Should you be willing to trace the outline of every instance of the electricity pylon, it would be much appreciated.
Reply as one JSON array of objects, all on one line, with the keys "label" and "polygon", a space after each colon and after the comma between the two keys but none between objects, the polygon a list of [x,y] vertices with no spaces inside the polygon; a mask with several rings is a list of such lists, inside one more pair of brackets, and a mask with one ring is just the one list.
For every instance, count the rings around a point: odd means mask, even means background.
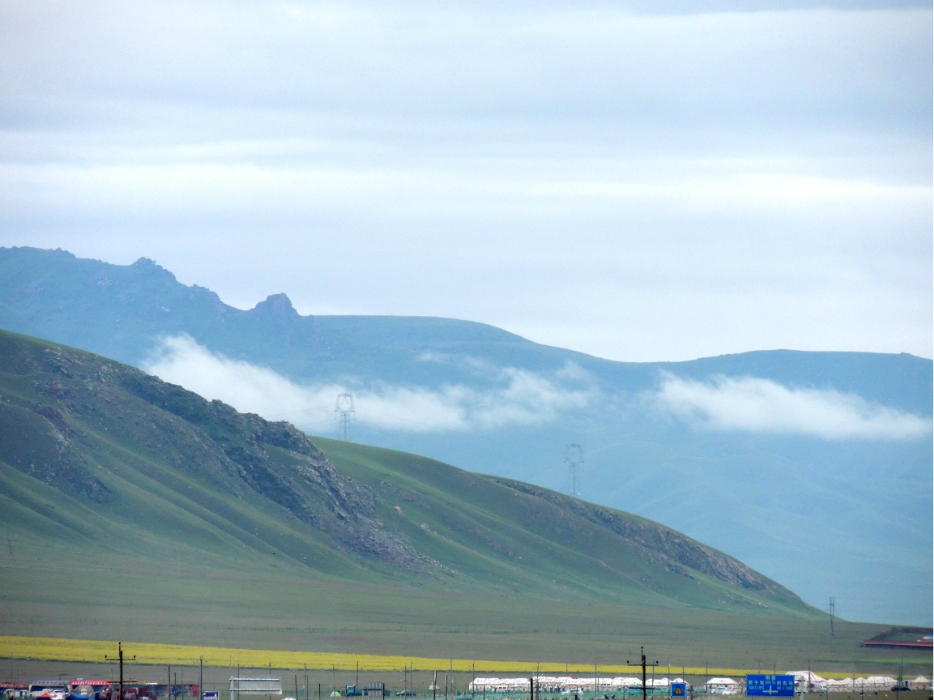
[{"label": "electricity pylon", "polygon": [[580,496],[578,485],[578,467],[584,463],[582,449],[579,444],[574,443],[566,445],[566,452],[564,462],[568,465],[569,471],[570,495],[576,498]]},{"label": "electricity pylon", "polygon": [[354,403],[352,394],[348,393],[343,393],[338,395],[336,400],[335,411],[338,415],[341,423],[342,440],[347,441],[348,427],[350,419],[355,413]]}]

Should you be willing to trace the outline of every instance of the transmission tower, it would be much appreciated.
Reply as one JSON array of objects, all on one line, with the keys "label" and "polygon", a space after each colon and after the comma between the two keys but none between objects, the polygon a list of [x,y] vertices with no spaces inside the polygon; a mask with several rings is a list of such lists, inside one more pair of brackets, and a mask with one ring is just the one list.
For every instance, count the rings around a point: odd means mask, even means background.
[{"label": "transmission tower", "polygon": [[569,477],[570,495],[576,498],[580,496],[578,485],[578,467],[584,463],[582,449],[579,444],[575,443],[566,445],[566,450],[564,463],[568,465],[569,473]]},{"label": "transmission tower", "polygon": [[335,409],[335,413],[338,414],[341,425],[342,440],[347,441],[348,429],[350,419],[355,413],[354,403],[352,394],[348,393],[337,394]]}]

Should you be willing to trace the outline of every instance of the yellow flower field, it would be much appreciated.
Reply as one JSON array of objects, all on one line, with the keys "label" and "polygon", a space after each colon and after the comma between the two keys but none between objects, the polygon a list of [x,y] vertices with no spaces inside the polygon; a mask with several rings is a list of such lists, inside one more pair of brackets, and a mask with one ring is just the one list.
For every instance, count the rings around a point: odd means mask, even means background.
[{"label": "yellow flower field", "polygon": [[[557,674],[562,673],[589,674],[595,672],[592,665],[553,663],[536,664],[520,661],[433,658],[296,651],[267,650],[125,642],[123,646],[126,657],[135,657],[135,663],[158,665],[197,665],[201,658],[206,666],[225,667],[237,666],[258,667],[270,666],[280,669],[327,669],[352,670],[356,668],[373,671],[410,669],[421,670],[452,670],[464,672],[526,674],[537,669],[540,673]],[[103,662],[105,657],[116,657],[117,641],[107,641],[13,636],[0,636],[0,658],[9,658],[87,662]],[[597,668],[600,675],[634,675],[637,671],[637,666],[605,665]],[[711,675],[744,675],[746,670],[710,668],[705,671]],[[704,674],[705,668],[686,668],[685,673],[695,675]]]}]

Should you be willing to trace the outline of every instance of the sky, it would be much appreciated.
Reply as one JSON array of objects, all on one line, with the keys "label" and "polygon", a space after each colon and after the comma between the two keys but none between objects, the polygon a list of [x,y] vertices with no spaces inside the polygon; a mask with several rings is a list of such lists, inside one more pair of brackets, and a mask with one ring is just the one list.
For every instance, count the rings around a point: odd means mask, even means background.
[{"label": "sky", "polygon": [[[622,361],[679,360],[760,349],[861,350],[933,356],[932,290],[932,12],[930,2],[421,2],[39,2],[0,2],[0,244],[56,248],[122,265],[149,256],[186,283],[209,287],[234,306],[248,309],[272,293],[285,292],[302,314],[433,315],[487,322],[540,342]],[[679,400],[715,412],[701,387],[671,385]],[[763,393],[764,388],[732,386],[719,391]]]}]

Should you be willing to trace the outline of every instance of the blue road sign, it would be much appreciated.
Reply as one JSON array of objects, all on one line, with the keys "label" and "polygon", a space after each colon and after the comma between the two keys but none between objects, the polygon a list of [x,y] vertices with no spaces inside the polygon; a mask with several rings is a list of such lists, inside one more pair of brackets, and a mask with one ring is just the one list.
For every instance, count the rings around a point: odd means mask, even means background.
[{"label": "blue road sign", "polygon": [[795,694],[795,677],[792,675],[782,675],[750,674],[746,676],[746,696],[753,696],[780,697],[793,697]]},{"label": "blue road sign", "polygon": [[202,695],[203,700],[219,700],[219,691],[204,691]]},{"label": "blue road sign", "polygon": [[670,683],[670,697],[675,698],[683,698],[687,697],[687,684],[680,682]]}]

